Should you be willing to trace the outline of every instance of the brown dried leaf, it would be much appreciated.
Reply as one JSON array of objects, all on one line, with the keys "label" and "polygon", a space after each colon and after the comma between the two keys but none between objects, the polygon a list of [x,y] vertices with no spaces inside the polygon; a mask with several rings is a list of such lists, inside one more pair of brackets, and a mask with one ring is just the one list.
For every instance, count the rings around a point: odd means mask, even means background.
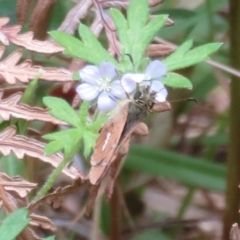
[{"label": "brown dried leaf", "polygon": [[150,7],[154,7],[162,3],[164,0],[148,0],[148,2]]},{"label": "brown dried leaf", "polygon": [[74,34],[74,33],[78,26],[81,19],[85,18],[87,14],[92,6],[92,0],[87,0],[83,1],[79,1],[68,13],[66,17],[61,25],[57,30],[64,31],[70,34]]},{"label": "brown dried leaf", "polygon": [[5,191],[10,192],[14,192],[21,198],[25,198],[31,190],[37,186],[37,184],[35,183],[31,183],[25,180],[19,176],[11,177],[2,172],[0,172],[0,181]]},{"label": "brown dried leaf", "polygon": [[26,227],[24,230],[24,234],[27,234],[23,236],[21,235],[20,234],[20,239],[18,237],[17,240],[23,240],[23,239],[26,240],[43,240],[43,238],[37,235],[37,234],[34,230],[29,227]]},{"label": "brown dried leaf", "polygon": [[[5,156],[9,155],[12,151],[19,159],[23,159],[24,155],[27,155],[32,157],[37,158],[42,161],[50,164],[54,167],[56,168],[60,163],[63,159],[63,155],[64,154],[60,153],[49,155],[45,155],[44,150],[46,144],[38,141],[37,140],[20,135],[15,135],[16,133],[16,127],[14,126],[12,126],[8,128],[0,133],[0,152]],[[69,167],[65,167],[63,171],[64,174],[73,179],[85,179],[85,176],[77,169],[73,166]]]},{"label": "brown dried leaf", "polygon": [[110,55],[120,57],[121,53],[120,55],[121,49],[120,44],[117,38],[116,32],[116,28],[114,23],[112,19],[107,13],[103,12],[104,16],[104,22],[103,22],[106,34],[108,41],[109,46],[108,47],[108,53],[109,51]]},{"label": "brown dried leaf", "polygon": [[100,185],[92,185],[90,189],[88,198],[86,204],[85,213],[88,217],[89,216],[93,208],[94,204],[95,201],[98,195],[98,190],[99,192]]},{"label": "brown dried leaf", "polygon": [[[5,59],[0,62],[0,79],[4,79],[10,84],[15,84],[17,80],[18,80],[22,82],[30,82],[28,81],[37,77],[44,80],[51,81],[56,81],[63,82],[72,81],[72,72],[66,69],[57,68],[49,67],[36,66],[35,64],[33,67],[31,60],[27,60],[20,64],[16,65],[21,58],[22,56],[22,52],[21,50],[17,50],[9,55]],[[0,47],[0,56],[1,58],[5,50],[5,47]]]},{"label": "brown dried leaf", "polygon": [[16,10],[18,23],[21,25],[23,25],[26,19],[27,13],[27,12],[32,1],[33,0],[17,0],[17,3]]},{"label": "brown dried leaf", "polygon": [[170,26],[174,25],[174,21],[171,19],[169,17],[165,23],[165,26]]},{"label": "brown dried leaf", "polygon": [[51,41],[44,41],[34,40],[33,37],[34,37],[33,32],[29,32],[22,34],[18,34],[21,30],[21,26],[20,25],[10,26],[4,26],[9,22],[9,18],[0,18],[0,41],[5,45],[9,45],[10,42],[18,46],[20,46],[31,51],[49,54],[58,53],[56,52],[61,52],[65,49],[64,48]]},{"label": "brown dried leaf", "polygon": [[239,233],[238,224],[236,223],[234,223],[231,228],[230,233],[230,240],[239,240]]},{"label": "brown dried leaf", "polygon": [[121,9],[126,9],[128,6],[130,1],[128,0],[120,0],[122,1],[116,0],[110,0],[108,1],[103,1],[101,4],[102,7],[105,8],[112,8],[110,7]]},{"label": "brown dried leaf", "polygon": [[53,232],[57,230],[57,229],[53,222],[48,218],[44,216],[37,215],[32,213],[32,214],[28,215],[31,217],[32,221],[31,220],[30,225],[40,227],[44,229],[47,229],[53,231]]},{"label": "brown dried leaf", "polygon": [[102,31],[103,29],[102,19],[100,14],[98,13],[100,12],[96,12],[94,21],[93,22],[90,28],[92,32],[93,32],[96,37],[98,37]]},{"label": "brown dried leaf", "polygon": [[148,56],[153,58],[154,57],[161,57],[166,56],[170,54],[176,50],[176,48],[172,46],[168,45],[160,44],[152,44],[150,45],[149,45],[147,49],[145,54]]},{"label": "brown dried leaf", "polygon": [[47,35],[47,31],[50,23],[53,7],[56,2],[55,0],[38,0],[37,4],[34,9],[31,16],[30,23],[30,30],[34,32],[34,36],[36,39],[43,40],[45,39]]},{"label": "brown dried leaf", "polygon": [[2,89],[1,91],[0,89],[0,115],[3,120],[7,121],[9,120],[11,116],[16,118],[23,119],[27,121],[39,120],[40,121],[46,122],[50,122],[54,124],[64,125],[68,125],[68,124],[62,121],[55,118],[49,114],[47,109],[45,109],[37,107],[32,107],[25,104],[19,103],[20,100],[22,96],[22,92],[18,92],[9,96],[8,98],[2,99],[3,93]]},{"label": "brown dried leaf", "polygon": [[19,86],[13,85],[15,86],[10,86],[3,89],[1,90],[4,90],[3,96],[6,98],[6,97],[10,97],[9,96],[18,92],[24,92],[26,90],[27,86]]},{"label": "brown dried leaf", "polygon": [[[101,6],[104,8],[112,8],[110,7],[121,9],[126,9],[128,6],[130,1],[128,0],[120,0],[122,1],[116,0],[104,0],[106,1],[102,1]],[[154,7],[158,5],[164,1],[162,0],[148,0],[148,1],[150,7]]]},{"label": "brown dried leaf", "polygon": [[29,211],[32,212],[42,204],[45,202],[47,202],[54,205],[58,200],[59,199],[71,193],[78,191],[80,187],[81,188],[84,187],[89,186],[89,184],[88,182],[84,182],[84,183],[80,180],[78,179],[74,181],[73,184],[65,186],[66,187],[60,188],[60,187],[58,188],[53,192],[46,195],[35,202],[34,202],[28,206]]}]

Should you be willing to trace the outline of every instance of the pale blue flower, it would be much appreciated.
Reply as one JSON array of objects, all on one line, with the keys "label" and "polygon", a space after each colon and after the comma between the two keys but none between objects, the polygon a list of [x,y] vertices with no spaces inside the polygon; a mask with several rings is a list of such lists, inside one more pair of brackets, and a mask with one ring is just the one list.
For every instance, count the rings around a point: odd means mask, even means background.
[{"label": "pale blue flower", "polygon": [[121,83],[124,89],[135,89],[137,84],[138,84],[140,88],[148,86],[150,87],[150,92],[155,92],[155,99],[159,102],[165,102],[168,94],[167,90],[161,82],[161,78],[167,73],[167,69],[165,65],[160,61],[159,60],[155,60],[151,62],[150,62],[145,71],[145,73],[129,73],[124,75],[121,80]]},{"label": "pale blue flower", "polygon": [[126,97],[126,93],[129,93],[135,89],[127,87],[125,90],[121,84],[120,80],[115,80],[117,76],[117,72],[114,66],[110,63],[106,62],[102,62],[99,67],[93,65],[89,65],[80,70],[79,72],[82,82],[76,89],[77,92],[82,100],[91,101],[97,98],[97,105],[99,110],[105,111],[110,110],[115,107],[117,99],[121,99]]},{"label": "pale blue flower", "polygon": [[153,80],[159,80],[167,73],[167,69],[166,65],[159,60],[155,60],[151,62],[150,62],[145,71],[144,76],[144,81]]},{"label": "pale blue flower", "polygon": [[150,87],[150,92],[155,92],[155,100],[157,100],[159,102],[165,102],[168,94],[167,90],[163,84],[158,80],[153,80],[152,82],[151,80]]}]

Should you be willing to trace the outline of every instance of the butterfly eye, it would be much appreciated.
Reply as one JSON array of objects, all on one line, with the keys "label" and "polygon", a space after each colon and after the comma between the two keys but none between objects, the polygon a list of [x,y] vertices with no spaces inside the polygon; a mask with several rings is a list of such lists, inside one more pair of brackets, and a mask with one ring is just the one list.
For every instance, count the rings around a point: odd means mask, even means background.
[{"label": "butterfly eye", "polygon": [[137,91],[134,95],[133,99],[134,97],[134,100],[137,100],[141,98],[143,94],[141,91]]}]

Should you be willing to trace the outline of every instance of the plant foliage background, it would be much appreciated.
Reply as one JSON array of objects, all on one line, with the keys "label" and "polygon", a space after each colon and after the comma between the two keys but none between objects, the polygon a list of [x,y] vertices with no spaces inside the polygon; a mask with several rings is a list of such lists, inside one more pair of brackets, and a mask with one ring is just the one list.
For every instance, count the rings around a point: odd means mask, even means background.
[{"label": "plant foliage background", "polygon": [[[137,136],[132,144],[112,198],[107,202],[104,197],[97,198],[90,216],[85,216],[84,211],[90,186],[86,183],[73,181],[80,175],[83,179],[90,165],[84,158],[88,156],[99,129],[106,120],[104,117],[93,125],[86,125],[88,105],[82,105],[79,111],[74,111],[70,105],[78,109],[79,102],[75,95],[76,82],[72,83],[72,76],[77,81],[77,71],[84,66],[84,60],[98,65],[104,59],[117,65],[116,60],[103,49],[115,52],[114,38],[111,24],[106,26],[109,20],[99,9],[99,1],[78,1],[20,0],[18,1],[0,1],[0,39],[2,43],[0,50],[0,86],[1,90],[0,113],[1,117],[0,134],[1,167],[0,178],[1,217],[3,221],[0,231],[6,239],[13,239],[17,236],[21,239],[130,239],[138,240],[155,239],[235,239],[238,229],[233,227],[229,236],[232,224],[239,221],[238,210],[239,199],[238,188],[240,172],[238,156],[239,142],[237,134],[239,130],[238,108],[233,105],[238,103],[238,92],[240,47],[237,41],[240,31],[240,23],[235,16],[240,7],[236,1],[219,0],[179,1],[148,1],[152,15],[169,16],[169,21],[157,34],[154,40],[155,46],[147,50],[148,55],[154,58],[157,51],[164,58],[184,43],[182,49],[194,47],[214,42],[224,43],[220,49],[208,60],[206,56],[217,49],[216,45],[206,45],[206,55],[203,48],[197,52],[198,58],[195,62],[191,55],[174,54],[164,61],[170,71],[178,70],[166,80],[166,86],[170,86],[168,99],[171,103],[172,111],[149,115],[146,122],[149,127],[149,134],[145,137]],[[54,184],[47,198],[37,202],[31,201],[48,176],[63,160],[65,156],[55,153],[62,149],[69,159],[73,158],[74,144],[83,140],[87,143],[73,159],[83,173],[78,173],[71,164],[63,169],[63,173]],[[123,28],[119,37],[125,45],[126,54],[130,51],[136,65],[140,65],[142,52],[132,36],[134,30],[139,23],[134,21],[134,16],[128,16],[132,22],[132,29],[128,31]],[[115,8],[108,11],[120,22],[120,12],[126,14],[128,1],[105,1],[102,5],[104,9]],[[126,55],[118,66],[118,71],[124,71],[133,65]],[[104,46],[101,51],[93,37],[95,34]],[[189,101],[175,101],[192,97],[198,102]],[[160,16],[156,24],[164,25],[164,20]],[[81,43],[77,30],[80,22],[84,24],[80,26]],[[80,46],[89,44],[88,51]],[[66,129],[68,124],[73,125],[73,129]],[[182,86],[178,85],[180,79],[184,82]],[[52,110],[50,115],[45,106]],[[34,37],[28,31],[34,31]],[[191,64],[187,64],[188,58]]]}]

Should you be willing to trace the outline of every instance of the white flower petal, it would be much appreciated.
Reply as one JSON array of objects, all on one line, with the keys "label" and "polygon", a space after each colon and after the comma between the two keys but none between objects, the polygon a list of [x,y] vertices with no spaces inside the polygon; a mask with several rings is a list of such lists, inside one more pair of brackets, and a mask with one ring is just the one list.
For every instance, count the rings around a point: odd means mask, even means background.
[{"label": "white flower petal", "polygon": [[117,72],[115,66],[112,64],[108,62],[102,62],[99,67],[99,70],[102,78],[106,78],[113,79],[117,76]]},{"label": "white flower petal", "polygon": [[91,85],[87,83],[83,83],[79,85],[76,89],[76,91],[79,95],[82,100],[90,101],[94,99],[98,96],[99,92],[98,88],[95,86]]},{"label": "white flower petal", "polygon": [[135,80],[133,79],[135,74],[126,74],[122,77],[121,82],[121,84],[124,90],[128,93],[130,93],[135,90],[137,85]]},{"label": "white flower petal", "polygon": [[96,81],[101,78],[101,74],[100,73],[99,68],[93,65],[89,65],[85,66],[83,69],[82,68],[79,72],[80,77],[83,81],[84,82],[94,85],[98,84],[96,82]]},{"label": "white flower petal", "polygon": [[163,91],[161,90],[165,89],[164,85],[158,80],[152,80],[154,81],[149,81],[150,87],[150,92],[154,92],[152,91],[156,92]]},{"label": "white flower petal", "polygon": [[134,74],[126,74],[130,76],[128,77],[131,77],[136,83],[140,83],[140,82],[144,81],[144,79],[145,75],[141,73],[138,73]]},{"label": "white flower petal", "polygon": [[126,97],[126,93],[123,88],[121,84],[120,80],[116,80],[112,82],[111,87],[111,95],[113,95],[115,97],[120,99]]},{"label": "white flower petal", "polygon": [[107,92],[104,92],[100,93],[100,94],[98,98],[98,109],[102,111],[106,111],[110,110],[114,108],[116,104],[116,100],[110,96]]},{"label": "white flower petal", "polygon": [[155,79],[159,78],[165,75],[167,71],[166,65],[162,63],[162,62],[158,60],[155,60],[151,62],[147,67],[145,73],[145,78],[146,80]]},{"label": "white flower petal", "polygon": [[151,82],[150,88],[150,92],[156,92],[156,94],[155,98],[158,102],[162,102],[166,101],[167,96],[168,94],[167,90],[163,84],[159,81],[157,80],[155,80]]},{"label": "white flower petal", "polygon": [[166,92],[160,92],[156,94],[155,99],[156,100],[159,102],[165,102],[166,100],[166,96],[167,96]]}]

